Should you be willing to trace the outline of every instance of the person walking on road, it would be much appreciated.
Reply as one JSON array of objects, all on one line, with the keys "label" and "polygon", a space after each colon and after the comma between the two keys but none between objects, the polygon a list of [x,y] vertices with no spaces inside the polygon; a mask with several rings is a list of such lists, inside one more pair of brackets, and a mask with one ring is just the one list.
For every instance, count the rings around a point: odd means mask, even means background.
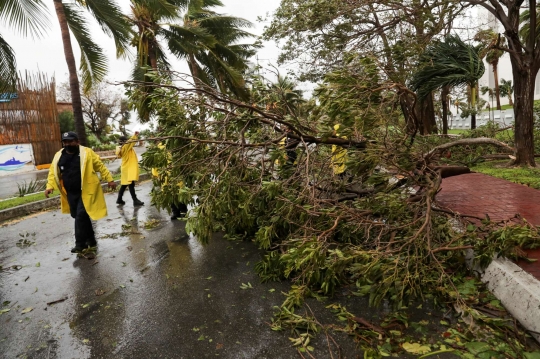
[{"label": "person walking on road", "polygon": [[121,185],[116,203],[123,206],[126,203],[122,199],[125,189],[129,187],[129,191],[133,201],[134,206],[140,206],[145,204],[137,198],[135,191],[135,182],[139,180],[139,166],[136,152],[133,147],[137,141],[139,132],[135,132],[133,136],[129,140],[131,142],[126,143],[127,139],[125,136],[119,137],[119,145],[116,150],[116,157],[122,159],[121,170]]},{"label": "person walking on road", "polygon": [[97,173],[99,172],[102,180],[105,180],[110,188],[115,188],[116,184],[110,173],[97,154],[91,149],[80,145],[77,134],[73,132],[64,132],[62,136],[63,149],[56,153],[50,166],[45,193],[46,198],[57,189],[60,193],[62,213],[69,214],[75,219],[75,247],[71,249],[71,253],[81,253],[85,248],[97,246],[91,220],[97,220],[107,215],[107,209],[104,196]]}]

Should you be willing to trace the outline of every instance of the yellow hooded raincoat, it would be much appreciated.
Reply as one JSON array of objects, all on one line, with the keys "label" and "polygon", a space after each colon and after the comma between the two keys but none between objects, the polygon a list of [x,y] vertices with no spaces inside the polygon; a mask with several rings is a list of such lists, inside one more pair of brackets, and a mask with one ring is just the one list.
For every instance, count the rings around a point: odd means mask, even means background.
[{"label": "yellow hooded raincoat", "polygon": [[[97,172],[101,173],[101,178],[107,182],[113,181],[112,176],[97,154],[91,149],[80,145],[80,155],[82,199],[85,209],[92,220],[96,220],[107,216],[107,209],[103,192]],[[70,208],[67,199],[67,194],[64,188],[60,173],[58,169],[58,162],[62,153],[62,149],[55,154],[55,155],[49,170],[46,189],[50,189],[59,190],[61,197],[61,209],[63,214],[70,214]]]},{"label": "yellow hooded raincoat", "polygon": [[121,185],[129,185],[133,181],[139,181],[139,167],[137,155],[133,148],[138,138],[138,135],[134,135],[128,140],[132,141],[121,146],[117,146],[116,153],[117,157],[122,159],[121,170]]},{"label": "yellow hooded raincoat", "polygon": [[[334,175],[338,175],[346,171],[346,167],[345,163],[348,159],[347,154],[347,150],[342,147],[336,145],[332,145],[332,167]],[[339,132],[340,124],[336,124],[334,127],[335,136],[340,137]],[[343,135],[342,138],[347,139]]]}]

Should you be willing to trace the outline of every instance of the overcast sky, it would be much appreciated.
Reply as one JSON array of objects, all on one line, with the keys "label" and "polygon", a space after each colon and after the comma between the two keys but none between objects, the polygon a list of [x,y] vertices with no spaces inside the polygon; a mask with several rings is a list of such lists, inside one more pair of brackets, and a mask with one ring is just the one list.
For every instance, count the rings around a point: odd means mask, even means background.
[{"label": "overcast sky", "polygon": [[[61,40],[60,30],[52,1],[46,0],[49,11],[49,30],[39,39],[22,38],[9,29],[0,25],[0,31],[15,51],[19,70],[41,71],[55,77],[57,82],[66,81],[68,72]],[[225,6],[214,10],[218,12],[247,19],[253,23],[255,28],[248,30],[259,36],[262,32],[265,24],[256,21],[259,16],[264,17],[268,13],[272,13],[279,5],[280,0],[267,0],[263,1],[249,0],[222,0]],[[129,61],[116,59],[115,54],[114,41],[104,34],[93,20],[91,32],[94,39],[105,51],[109,59],[109,71],[108,78],[112,80],[123,80],[128,79],[132,67]],[[258,57],[261,63],[276,62],[278,53],[276,46],[272,43],[267,43],[265,47],[259,51]],[[171,57],[169,58],[177,71],[187,71],[187,66]],[[119,0],[118,3],[125,13],[129,13],[130,0]],[[76,54],[77,64],[79,63],[80,53],[74,41],[73,48]]]}]

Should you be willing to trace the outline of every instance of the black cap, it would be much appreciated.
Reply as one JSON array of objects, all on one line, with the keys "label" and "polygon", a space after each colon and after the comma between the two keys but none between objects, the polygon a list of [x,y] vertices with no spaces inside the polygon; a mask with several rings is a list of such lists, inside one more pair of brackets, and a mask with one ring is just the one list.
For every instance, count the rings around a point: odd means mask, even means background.
[{"label": "black cap", "polygon": [[62,137],[61,135],[62,141],[67,140],[78,140],[78,137],[76,133],[71,131],[63,133],[62,132]]}]

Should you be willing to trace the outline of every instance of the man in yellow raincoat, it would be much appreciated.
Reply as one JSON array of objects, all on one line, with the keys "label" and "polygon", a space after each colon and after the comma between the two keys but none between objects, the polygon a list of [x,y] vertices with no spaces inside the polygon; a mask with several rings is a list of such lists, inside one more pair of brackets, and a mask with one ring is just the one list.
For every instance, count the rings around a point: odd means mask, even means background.
[{"label": "man in yellow raincoat", "polygon": [[88,247],[93,247],[97,245],[91,220],[97,220],[107,215],[107,210],[103,192],[97,172],[101,174],[101,179],[108,182],[109,187],[115,188],[116,184],[108,170],[102,162],[99,156],[91,149],[80,145],[77,134],[73,132],[62,133],[62,140],[64,148],[56,153],[50,166],[45,194],[47,198],[55,189],[60,192],[62,213],[69,213],[75,220],[75,246],[70,252],[79,253]]},{"label": "man in yellow raincoat", "polygon": [[133,148],[138,138],[139,132],[135,132],[133,136],[129,139],[131,142],[126,143],[127,139],[126,137],[122,136],[116,150],[116,156],[122,159],[121,170],[121,185],[116,203],[122,205],[126,204],[122,199],[125,190],[129,185],[129,191],[132,198],[134,206],[140,206],[145,204],[137,198],[135,191],[135,182],[139,180],[139,165],[137,155]]}]

